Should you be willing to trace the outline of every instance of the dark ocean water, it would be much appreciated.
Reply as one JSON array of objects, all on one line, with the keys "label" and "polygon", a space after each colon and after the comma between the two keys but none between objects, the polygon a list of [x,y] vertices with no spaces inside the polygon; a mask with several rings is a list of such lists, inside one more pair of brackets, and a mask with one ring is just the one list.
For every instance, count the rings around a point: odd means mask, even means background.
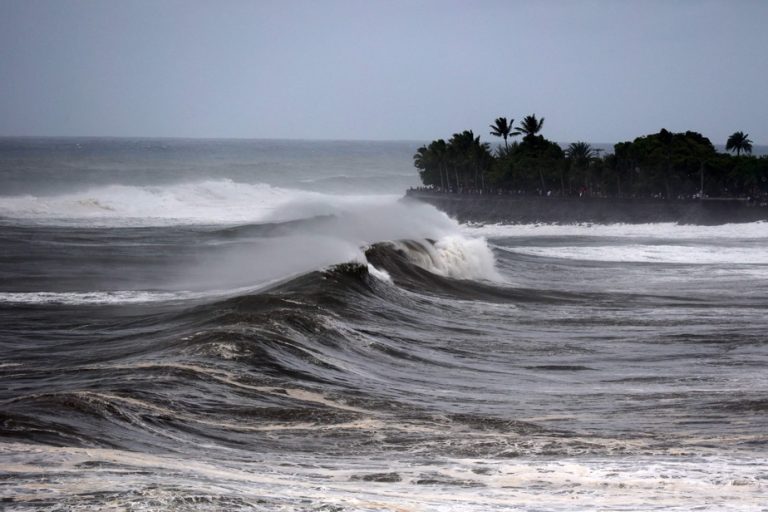
[{"label": "dark ocean water", "polygon": [[401,200],[403,190],[416,183],[411,143],[0,139],[0,508],[10,510],[460,510],[745,510],[768,510],[768,224],[684,225],[460,225],[430,206]]}]

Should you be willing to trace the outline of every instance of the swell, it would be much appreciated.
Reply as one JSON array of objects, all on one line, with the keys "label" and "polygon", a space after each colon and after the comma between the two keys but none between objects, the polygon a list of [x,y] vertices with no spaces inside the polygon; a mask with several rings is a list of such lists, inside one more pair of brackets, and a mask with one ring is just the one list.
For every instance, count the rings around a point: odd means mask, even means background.
[{"label": "swell", "polygon": [[[473,372],[459,356],[464,350],[459,346],[443,345],[416,335],[429,324],[448,333],[454,326],[439,315],[443,307],[427,297],[373,276],[365,264],[349,263],[305,274],[263,291],[190,307],[61,307],[60,315],[27,306],[3,308],[3,316],[16,316],[15,323],[7,324],[9,331],[28,332],[41,314],[47,317],[46,338],[33,344],[3,336],[7,362],[0,370],[4,381],[13,384],[0,394],[3,406],[2,431],[8,438],[60,446],[109,447],[144,451],[188,451],[202,439],[232,448],[328,451],[364,448],[384,432],[391,444],[410,449],[445,428],[472,429],[474,424],[494,425],[492,417],[474,413],[468,416],[461,405],[436,404],[430,391],[413,392],[448,372]],[[391,275],[394,282],[431,287],[427,294],[456,290],[451,278],[438,276],[410,263],[389,244],[376,244],[366,254]],[[545,432],[531,423],[506,421],[504,429],[518,433]],[[81,325],[73,313],[89,317],[89,325]],[[468,397],[476,394],[472,384],[464,391]],[[443,450],[459,449],[452,443]]]}]

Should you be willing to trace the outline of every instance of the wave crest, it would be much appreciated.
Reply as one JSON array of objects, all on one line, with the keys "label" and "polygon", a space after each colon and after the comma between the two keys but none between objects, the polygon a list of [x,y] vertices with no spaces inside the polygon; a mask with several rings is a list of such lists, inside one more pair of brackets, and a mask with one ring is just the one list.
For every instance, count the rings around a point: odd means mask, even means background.
[{"label": "wave crest", "polygon": [[470,238],[454,235],[450,235],[433,242],[401,241],[392,243],[396,248],[404,253],[411,262],[433,273],[446,277],[457,279],[501,281],[502,279],[496,268],[496,262],[492,251],[483,238]]}]

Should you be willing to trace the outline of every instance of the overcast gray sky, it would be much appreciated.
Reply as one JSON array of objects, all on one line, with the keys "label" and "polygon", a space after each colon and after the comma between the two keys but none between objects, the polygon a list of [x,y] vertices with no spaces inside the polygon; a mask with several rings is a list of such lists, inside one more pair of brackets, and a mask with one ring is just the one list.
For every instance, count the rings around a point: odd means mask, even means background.
[{"label": "overcast gray sky", "polygon": [[521,118],[530,112],[545,117],[544,136],[559,141],[615,142],[658,131],[662,126],[675,131],[696,130],[720,144],[735,130],[747,131],[755,144],[768,144],[768,1],[731,0],[405,1],[352,1],[0,0],[0,135],[57,135],[428,140],[468,128],[490,140],[488,125],[498,116]]}]

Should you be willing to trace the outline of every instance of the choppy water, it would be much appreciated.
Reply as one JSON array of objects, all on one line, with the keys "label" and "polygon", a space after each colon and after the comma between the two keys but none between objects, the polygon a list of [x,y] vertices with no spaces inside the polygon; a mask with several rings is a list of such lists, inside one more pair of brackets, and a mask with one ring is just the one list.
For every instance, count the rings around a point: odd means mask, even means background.
[{"label": "choppy water", "polygon": [[714,226],[642,225],[459,225],[428,205],[403,202],[398,192],[414,182],[409,160],[414,148],[405,143],[332,143],[52,140],[4,140],[0,146],[0,383],[0,505],[9,510],[558,510],[765,510],[768,505],[768,318],[768,225],[761,223]]}]

